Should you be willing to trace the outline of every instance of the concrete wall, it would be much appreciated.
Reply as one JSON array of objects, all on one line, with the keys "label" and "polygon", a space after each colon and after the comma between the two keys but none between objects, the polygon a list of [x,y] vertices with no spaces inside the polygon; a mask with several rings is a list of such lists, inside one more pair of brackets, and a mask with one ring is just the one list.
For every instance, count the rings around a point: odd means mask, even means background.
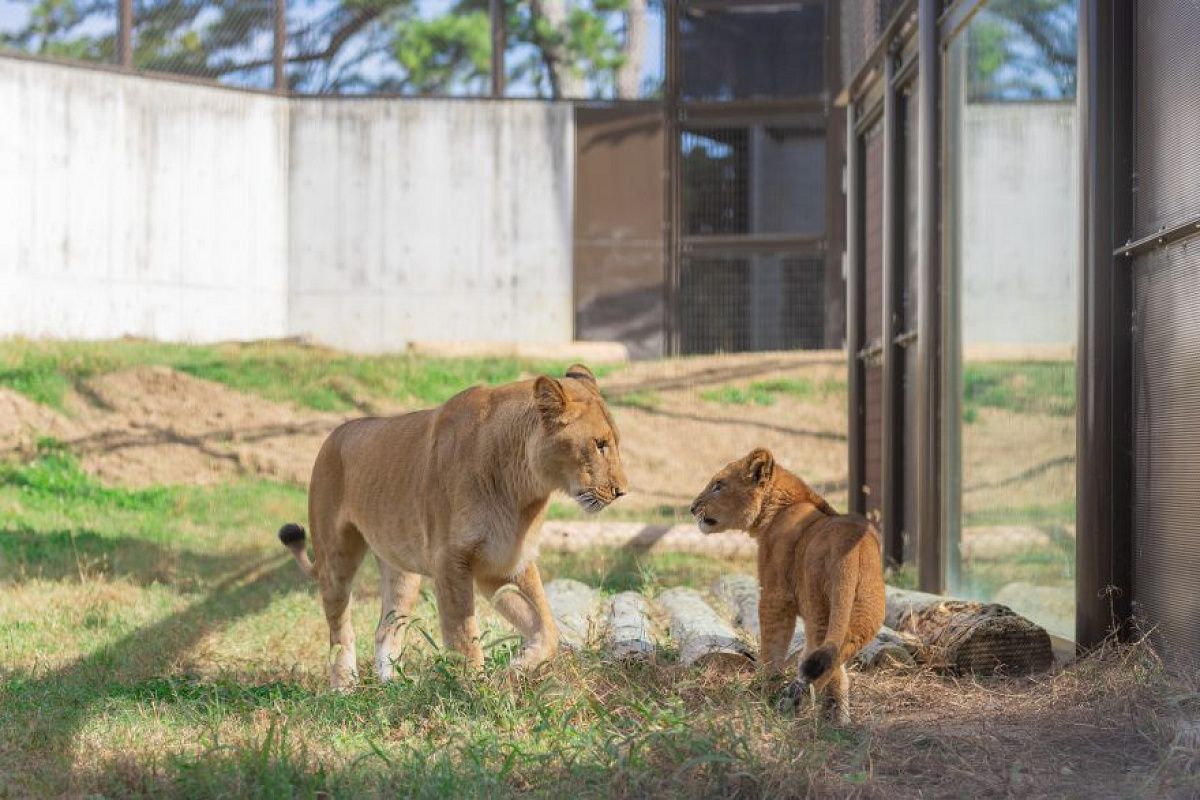
[{"label": "concrete wall", "polygon": [[1079,267],[1078,236],[1078,187],[1077,110],[1074,104],[1046,103],[967,104],[963,110],[962,191],[962,319],[964,343],[1067,343],[1076,341]]},{"label": "concrete wall", "polygon": [[192,341],[280,336],[286,334],[288,139],[287,102],[275,98],[0,57],[0,334],[97,339],[125,335]]},{"label": "concrete wall", "polygon": [[457,101],[295,100],[0,57],[0,334],[95,339],[129,334],[183,342],[308,335],[325,344],[368,352],[399,348],[411,340],[565,342],[573,337],[571,238],[573,123],[570,104]]},{"label": "concrete wall", "polygon": [[399,348],[412,339],[556,342],[572,340],[572,246],[573,127],[571,106],[537,102],[407,101],[341,101],[303,100],[293,103],[290,219],[292,274],[289,329],[341,347],[367,351]]}]

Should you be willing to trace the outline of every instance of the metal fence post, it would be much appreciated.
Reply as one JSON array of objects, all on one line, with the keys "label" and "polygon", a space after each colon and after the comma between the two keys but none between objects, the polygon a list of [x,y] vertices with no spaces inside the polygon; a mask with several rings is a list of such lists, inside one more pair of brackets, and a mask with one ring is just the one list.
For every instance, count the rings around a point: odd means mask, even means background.
[{"label": "metal fence post", "polygon": [[504,0],[489,0],[489,9],[491,28],[491,92],[493,97],[502,98],[505,93],[505,42],[506,36],[505,27]]},{"label": "metal fence post", "polygon": [[123,67],[132,68],[132,38],[133,16],[133,0],[119,0],[118,7],[117,49],[116,55],[118,64]]},{"label": "metal fence post", "polygon": [[276,92],[286,94],[289,90],[286,72],[285,50],[287,38],[286,0],[274,0],[273,13],[273,25],[274,29],[273,42],[273,87]]}]

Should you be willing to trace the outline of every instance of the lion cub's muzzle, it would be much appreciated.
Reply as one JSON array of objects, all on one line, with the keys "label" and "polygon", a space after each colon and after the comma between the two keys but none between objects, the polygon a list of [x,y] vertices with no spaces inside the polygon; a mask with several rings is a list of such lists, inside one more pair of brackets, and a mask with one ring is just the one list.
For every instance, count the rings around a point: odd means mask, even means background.
[{"label": "lion cub's muzzle", "polygon": [[717,526],[718,522],[715,518],[706,515],[704,506],[698,498],[689,509],[691,514],[695,519],[700,530],[705,533],[711,532]]},{"label": "lion cub's muzzle", "polygon": [[601,511],[617,499],[626,493],[619,487],[615,487],[604,489],[599,487],[582,490],[575,495],[576,500],[584,511],[594,514]]}]

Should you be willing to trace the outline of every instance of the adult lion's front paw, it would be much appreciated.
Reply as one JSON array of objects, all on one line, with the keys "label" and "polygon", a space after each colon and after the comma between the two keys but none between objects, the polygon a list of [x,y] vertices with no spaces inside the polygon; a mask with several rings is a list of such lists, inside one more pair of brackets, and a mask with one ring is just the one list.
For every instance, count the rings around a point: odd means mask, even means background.
[{"label": "adult lion's front paw", "polygon": [[551,660],[558,649],[545,646],[530,646],[523,649],[517,657],[510,663],[513,669],[523,672],[529,672],[537,669]]}]

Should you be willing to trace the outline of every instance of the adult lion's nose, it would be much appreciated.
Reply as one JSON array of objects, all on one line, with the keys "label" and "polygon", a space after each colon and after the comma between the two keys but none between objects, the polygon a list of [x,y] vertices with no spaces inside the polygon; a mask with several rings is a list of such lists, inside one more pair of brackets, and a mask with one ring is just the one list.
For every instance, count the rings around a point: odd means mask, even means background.
[{"label": "adult lion's nose", "polygon": [[619,498],[623,496],[627,493],[623,488],[618,485],[614,487],[614,492],[615,498]]}]

